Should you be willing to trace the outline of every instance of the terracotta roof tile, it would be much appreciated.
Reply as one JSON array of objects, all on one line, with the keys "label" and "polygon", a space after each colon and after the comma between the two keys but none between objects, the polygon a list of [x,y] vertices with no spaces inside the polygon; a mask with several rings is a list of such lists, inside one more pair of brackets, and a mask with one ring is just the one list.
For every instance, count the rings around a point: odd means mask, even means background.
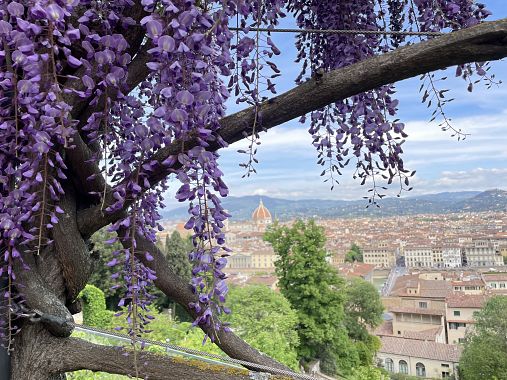
[{"label": "terracotta roof tile", "polygon": [[420,340],[403,338],[386,336],[381,336],[381,347],[379,352],[386,354],[392,354],[412,357],[415,358],[421,358],[458,363],[462,348],[459,346]]},{"label": "terracotta roof tile", "polygon": [[438,335],[442,333],[443,328],[441,326],[439,327],[421,331],[404,331],[403,333],[403,337],[408,339],[423,340],[431,341],[435,341]]},{"label": "terracotta roof tile", "polygon": [[482,308],[484,304],[489,297],[486,295],[471,295],[460,293],[451,295],[446,298],[447,307],[452,308],[478,308],[478,309]]}]

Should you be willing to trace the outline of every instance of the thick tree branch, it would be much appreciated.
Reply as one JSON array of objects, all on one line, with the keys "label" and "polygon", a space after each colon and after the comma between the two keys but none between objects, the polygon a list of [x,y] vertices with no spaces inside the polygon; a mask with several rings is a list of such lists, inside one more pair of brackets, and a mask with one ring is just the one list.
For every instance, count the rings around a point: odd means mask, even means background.
[{"label": "thick tree branch", "polygon": [[60,271],[60,266],[53,251],[49,249],[45,249],[41,251],[40,255],[36,256],[31,252],[25,252],[23,256],[25,264],[29,266],[30,270],[26,270],[18,259],[14,263],[14,270],[16,274],[18,284],[20,284],[20,293],[22,294],[28,308],[55,317],[51,320],[44,320],[44,327],[55,336],[68,336],[72,333],[73,327],[71,323],[73,321],[72,316],[65,305],[65,288]]},{"label": "thick tree branch", "polygon": [[[80,339],[72,338],[61,339],[53,338],[51,346],[52,356],[50,372],[57,373],[68,372],[85,369],[135,377],[134,354],[119,347],[113,347],[94,344]],[[212,365],[197,361],[154,354],[144,351],[138,354],[138,361],[139,375],[144,378],[155,380],[183,379],[188,380],[249,380],[249,371],[217,365]]]},{"label": "thick tree branch", "polygon": [[[472,62],[497,60],[507,56],[507,18],[497,21],[485,23],[424,42],[400,48],[392,52],[371,58],[356,64],[330,72],[318,78],[314,78],[295,88],[263,103],[260,109],[263,128],[268,129],[337,101],[380,86],[451,66]],[[254,110],[252,107],[221,119],[220,136],[229,144],[243,139],[246,134],[251,134],[254,120]],[[85,235],[89,235],[103,226],[117,220],[122,211],[105,215],[100,211],[100,205],[81,211],[79,219],[79,229]],[[159,150],[150,160],[155,160],[161,164],[166,158],[180,152],[181,142],[176,142]],[[162,165],[149,177],[150,185],[154,185],[179,167],[167,168]],[[115,202],[110,194],[106,200],[107,206]],[[194,141],[184,143],[189,148],[198,143]],[[210,149],[220,149],[219,143],[215,143]],[[131,204],[126,202],[125,209]]]},{"label": "thick tree branch", "polygon": [[74,189],[69,184],[65,184],[65,194],[60,200],[59,204],[64,212],[60,217],[60,221],[54,225],[53,232],[55,250],[62,268],[63,275],[65,282],[67,305],[75,301],[79,293],[86,285],[92,272],[92,261],[88,247],[78,230],[76,220],[76,197]]},{"label": "thick tree branch", "polygon": [[[186,282],[173,272],[163,254],[154,243],[148,240],[142,235],[136,234],[136,256],[142,261],[144,265],[155,271],[157,278],[154,284],[167,295],[172,300],[178,303],[187,310],[190,315],[197,317],[196,312],[188,307],[191,302],[198,302],[197,298],[192,292],[188,283]],[[216,344],[226,353],[231,357],[238,359],[252,362],[280,369],[289,370],[287,367],[279,363],[273,359],[259,352],[233,333],[222,330],[217,332],[204,328],[202,329],[210,334],[218,337]],[[125,248],[130,248],[130,240],[126,241],[122,238],[125,232],[120,232],[120,239]],[[154,260],[149,261],[146,259],[145,252],[150,252]]]}]

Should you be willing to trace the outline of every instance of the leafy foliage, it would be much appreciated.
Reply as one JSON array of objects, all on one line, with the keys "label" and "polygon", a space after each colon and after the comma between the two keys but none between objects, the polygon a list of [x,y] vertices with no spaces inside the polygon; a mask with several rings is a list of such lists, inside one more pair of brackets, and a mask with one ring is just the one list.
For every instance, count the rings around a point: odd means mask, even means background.
[{"label": "leafy foliage", "polygon": [[345,257],[345,262],[351,262],[349,263],[358,262],[363,262],[363,255],[362,251],[360,247],[354,243],[351,247],[349,251],[347,253]]},{"label": "leafy foliage", "polygon": [[350,337],[356,340],[365,340],[369,335],[368,331],[378,326],[382,321],[382,314],[384,310],[378,291],[372,284],[359,278],[355,278],[348,281],[345,291],[346,296],[345,301],[345,323]]},{"label": "leafy foliage", "polygon": [[298,319],[296,311],[292,309],[290,303],[281,295],[262,285],[241,287],[232,287],[227,302],[231,306],[232,314],[225,319],[231,323],[234,331],[247,342],[264,353],[294,369],[298,370],[297,349],[300,340],[295,329],[298,323]]},{"label": "leafy foliage", "polygon": [[459,366],[460,372],[460,378],[464,380],[487,379],[503,380],[507,379],[507,297],[501,296],[494,296],[487,302],[482,310],[475,315],[476,322],[472,331],[467,335],[463,353],[461,357]]},{"label": "leafy foliage", "polygon": [[178,231],[174,231],[171,235],[166,237],[164,248],[164,253],[169,264],[175,273],[185,280],[190,281],[192,277],[192,268],[188,259],[188,253],[192,251],[193,246],[191,240],[183,239]]},{"label": "leafy foliage", "polygon": [[107,328],[111,327],[113,313],[105,308],[106,306],[104,294],[99,288],[89,284],[81,291],[80,296],[83,306],[83,323],[88,326],[95,327],[100,327]]},{"label": "leafy foliage", "polygon": [[[378,349],[378,339],[369,336],[366,330],[367,325],[377,325],[382,311],[377,291],[371,292],[371,288],[361,282],[354,282],[350,289],[344,279],[341,278],[327,262],[327,254],[324,248],[325,238],[323,228],[316,225],[314,221],[296,221],[291,227],[275,224],[265,233],[265,240],[271,243],[279,259],[275,263],[280,290],[297,312],[299,322],[297,328],[300,340],[298,352],[299,358],[305,361],[320,359],[322,371],[332,374],[351,373],[353,368],[371,364],[374,352]],[[369,305],[366,297],[357,304],[349,297],[353,297],[362,290],[366,290],[372,298],[373,305]],[[345,315],[345,308],[353,312],[350,317]],[[360,321],[364,315],[367,321]]]}]

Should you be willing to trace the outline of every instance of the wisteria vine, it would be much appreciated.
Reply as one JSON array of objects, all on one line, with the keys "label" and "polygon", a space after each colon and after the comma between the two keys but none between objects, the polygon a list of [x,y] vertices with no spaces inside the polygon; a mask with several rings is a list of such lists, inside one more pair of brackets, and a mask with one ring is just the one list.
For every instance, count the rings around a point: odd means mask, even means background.
[{"label": "wisteria vine", "polygon": [[[394,98],[395,85],[387,85],[341,101],[311,113],[309,130],[318,153],[318,164],[323,166],[322,176],[326,177],[325,181],[330,181],[333,189],[342,170],[352,159],[356,167],[354,178],[359,178],[362,184],[371,179],[369,202],[376,205],[376,199],[385,196],[382,191],[397,178],[400,190],[409,190],[410,177],[416,173],[404,167],[402,146],[407,135],[404,131],[404,124],[395,118],[399,101]],[[307,0],[289,2],[289,9],[294,12],[299,28],[377,30],[439,32],[447,30],[455,30],[475,25],[491,14],[483,5],[470,0],[455,1],[447,0],[412,0],[344,1],[332,2]],[[297,39],[298,61],[303,63],[303,69],[296,82],[301,83],[308,75],[314,77],[320,73],[339,68],[358,62],[374,55],[387,52],[405,42],[405,36],[395,35],[389,37],[371,34],[361,35],[337,34],[332,36],[301,33]],[[435,92],[437,100],[435,106],[444,119],[445,129],[453,129],[443,113],[443,93],[435,88],[432,76],[428,75],[430,90]],[[467,80],[474,74],[473,65],[464,65],[457,73]],[[477,74],[484,75],[482,64],[477,64]],[[303,117],[300,121],[305,122],[307,118]]]},{"label": "wisteria vine", "polygon": [[[147,290],[157,275],[139,259],[152,260],[151,253],[138,251],[138,237],[155,242],[166,183],[150,184],[150,175],[159,165],[154,158],[159,149],[178,143],[179,151],[163,162],[181,183],[175,199],[188,203],[189,217],[185,227],[193,232],[194,250],[188,254],[193,266],[192,288],[197,298],[190,306],[196,314],[195,324],[207,328],[209,338],[216,339],[216,331],[227,327],[220,322],[220,314],[230,312],[224,305],[227,293],[225,266],[229,252],[223,230],[228,215],[220,203],[228,193],[215,149],[227,145],[220,135],[220,122],[231,92],[238,102],[254,106],[255,121],[250,134],[247,173],[254,172],[255,153],[262,124],[262,103],[275,89],[275,78],[281,74],[272,58],[281,53],[269,33],[259,32],[258,27],[274,28],[290,12],[300,28],[325,29],[407,30],[436,31],[461,29],[475,24],[490,15],[484,6],[469,0],[380,0],[376,1],[194,0],[141,0],[141,17],[131,16],[132,0],[93,1],[89,0],[0,0],[0,244],[2,251],[0,275],[8,280],[3,296],[9,301],[2,318],[2,331],[13,332],[12,302],[19,302],[14,261],[23,264],[24,255],[39,254],[53,243],[51,231],[63,211],[59,206],[68,172],[65,153],[73,149],[76,136],[84,140],[101,172],[88,177],[104,176],[104,187],[90,192],[105,214],[128,208],[127,215],[110,226],[124,246],[108,265],[118,268],[114,278],[123,279],[124,295],[119,304],[129,323],[129,333],[134,343],[149,323],[152,297]],[[403,165],[404,124],[395,119],[398,103],[393,85],[388,85],[333,104],[309,114],[310,132],[325,174],[333,183],[352,157],[355,161],[357,178],[374,180],[372,198],[381,197],[376,181],[399,178],[401,188],[408,187],[411,173]],[[302,33],[297,37],[298,59],[304,66],[297,82],[346,66],[407,43],[402,36],[386,38],[375,35],[331,35]],[[137,54],[146,54],[148,74],[133,91],[129,86],[130,66]],[[458,74],[468,80],[473,73],[486,74],[482,64],[460,66]],[[138,52],[125,37],[134,28],[142,28],[144,35]],[[73,103],[87,101],[89,112],[84,120],[73,115]],[[105,201],[110,194],[116,201],[107,207]]]}]

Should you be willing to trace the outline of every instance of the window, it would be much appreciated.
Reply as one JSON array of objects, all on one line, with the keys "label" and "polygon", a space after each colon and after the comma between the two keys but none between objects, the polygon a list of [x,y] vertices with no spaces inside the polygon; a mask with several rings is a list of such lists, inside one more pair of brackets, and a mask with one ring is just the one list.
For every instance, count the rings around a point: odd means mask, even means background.
[{"label": "window", "polygon": [[449,368],[449,364],[446,364],[442,363],[441,366],[445,368]]},{"label": "window", "polygon": [[416,362],[416,375],[421,377],[425,377],[426,376],[426,372],[425,367],[423,363],[418,362],[417,364]]},{"label": "window", "polygon": [[457,323],[451,322],[449,324],[449,328],[450,330],[455,329],[457,329]]},{"label": "window", "polygon": [[504,283],[500,283],[500,286],[498,287],[502,288],[506,288],[506,284]]},{"label": "window", "polygon": [[408,374],[408,365],[406,361],[402,360],[400,360],[399,363],[399,372],[403,374]]},{"label": "window", "polygon": [[419,302],[419,308],[423,308],[426,309],[428,307],[427,302]]},{"label": "window", "polygon": [[452,377],[450,376],[450,372],[446,371],[442,371],[442,378],[445,379]]},{"label": "window", "polygon": [[465,338],[459,338],[458,341],[458,343],[462,344],[465,343]]},{"label": "window", "polygon": [[460,316],[460,311],[456,310],[453,312],[454,317],[455,316]]},{"label": "window", "polygon": [[397,331],[398,335],[401,335],[401,331],[397,330],[399,331]]},{"label": "window", "polygon": [[392,359],[388,358],[385,361],[385,369],[390,372],[394,372],[394,363]]}]

